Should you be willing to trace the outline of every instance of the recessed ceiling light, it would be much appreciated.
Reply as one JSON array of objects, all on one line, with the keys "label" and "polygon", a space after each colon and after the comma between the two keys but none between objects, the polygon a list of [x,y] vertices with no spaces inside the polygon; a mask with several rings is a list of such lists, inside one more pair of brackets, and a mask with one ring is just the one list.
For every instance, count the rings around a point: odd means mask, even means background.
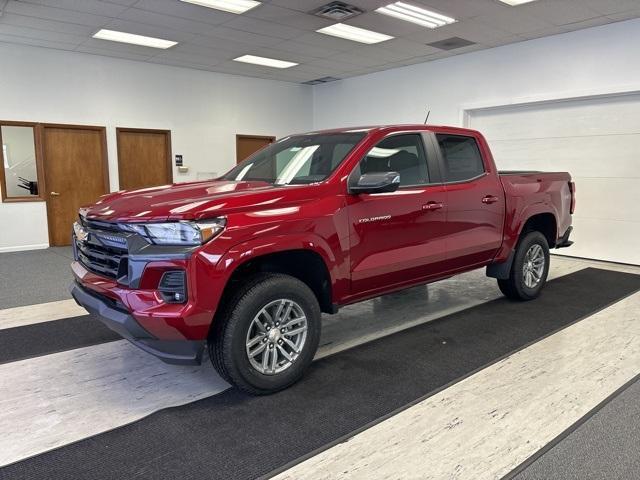
[{"label": "recessed ceiling light", "polygon": [[512,6],[516,6],[522,4],[528,3],[536,0],[499,0],[502,2]]},{"label": "recessed ceiling light", "polygon": [[244,55],[233,59],[234,61],[253,64],[283,69],[292,67],[298,65],[298,63],[263,57],[251,55]]},{"label": "recessed ceiling light", "polygon": [[376,12],[421,25],[430,28],[434,28],[449,24],[456,22],[453,18],[433,12],[429,10],[399,1],[375,10]]},{"label": "recessed ceiling light", "polygon": [[367,44],[374,44],[389,40],[395,37],[388,35],[349,25],[341,23],[338,23],[333,25],[319,29],[317,32],[354,41]]},{"label": "recessed ceiling light", "polygon": [[181,1],[232,13],[237,14],[241,14],[261,4],[261,2],[253,0],[181,0]]},{"label": "recessed ceiling light", "polygon": [[139,35],[106,29],[102,29],[93,35],[93,38],[118,42],[138,45],[162,49],[166,49],[176,45],[178,42],[151,37]]}]

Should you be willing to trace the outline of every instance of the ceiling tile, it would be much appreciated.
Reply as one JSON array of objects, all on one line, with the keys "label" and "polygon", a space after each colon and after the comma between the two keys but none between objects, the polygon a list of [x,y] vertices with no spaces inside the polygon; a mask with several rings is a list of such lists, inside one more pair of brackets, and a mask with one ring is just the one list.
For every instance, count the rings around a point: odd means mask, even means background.
[{"label": "ceiling tile", "polygon": [[640,10],[635,10],[637,11],[630,11],[621,13],[609,14],[608,17],[612,20],[616,21],[620,21],[638,18],[640,17]]},{"label": "ceiling tile", "polygon": [[153,25],[166,28],[173,30],[179,30],[194,34],[205,34],[215,27],[208,23],[173,16],[161,13],[152,12],[136,8],[130,8],[118,17],[121,19],[137,22],[144,24]]},{"label": "ceiling tile", "polygon": [[564,25],[578,22],[602,16],[600,13],[590,8],[584,4],[584,0],[556,0],[553,2],[542,3],[534,2],[522,6],[523,13],[542,19],[554,25]]},{"label": "ceiling tile", "polygon": [[224,26],[211,27],[205,35],[217,38],[226,39],[256,46],[271,46],[282,42],[283,39],[235,29]]},{"label": "ceiling tile", "polygon": [[0,23],[4,23],[19,26],[38,29],[79,35],[86,36],[90,36],[96,29],[96,27],[43,19],[39,18],[9,13],[4,13],[0,18]]},{"label": "ceiling tile", "polygon": [[73,11],[28,3],[20,2],[14,0],[10,0],[5,7],[5,12],[40,18],[48,20],[55,20],[65,22],[100,27],[112,19],[106,16],[102,16]]},{"label": "ceiling tile", "polygon": [[283,39],[290,39],[301,35],[305,33],[305,31],[294,27],[277,24],[254,18],[243,16],[241,15],[234,19],[224,23],[225,27],[228,27],[243,31],[265,35]]},{"label": "ceiling tile", "polygon": [[237,15],[177,0],[138,0],[135,4],[136,8],[149,11],[197,21],[207,23],[214,25],[220,24],[233,19]]},{"label": "ceiling tile", "polygon": [[128,8],[126,5],[119,5],[107,1],[91,0],[26,0],[30,3],[63,9],[85,13],[111,17],[116,17]]},{"label": "ceiling tile", "polygon": [[0,24],[0,33],[8,35],[13,35],[27,38],[31,38],[41,40],[49,40],[54,42],[58,42],[78,45],[87,39],[83,36],[82,36],[58,32],[54,32],[46,30],[41,30],[1,23]]},{"label": "ceiling tile", "polygon": [[502,10],[490,15],[480,15],[473,20],[501,30],[505,30],[513,34],[521,34],[541,29],[552,26],[554,24],[529,14],[525,14],[520,11],[521,6],[507,10]]},{"label": "ceiling tile", "polygon": [[94,46],[89,46],[81,45],[75,49],[76,52],[92,54],[97,55],[108,56],[116,58],[122,58],[132,60],[145,61],[151,57],[148,55],[141,54],[125,51],[120,51],[116,52],[108,49],[97,48]]},{"label": "ceiling tile", "polygon": [[294,26],[297,28],[307,30],[316,30],[336,22],[296,10],[285,8],[270,4],[264,4],[248,11],[245,15],[250,17],[286,25]]},{"label": "ceiling tile", "polygon": [[68,43],[51,41],[52,40],[45,40],[33,38],[19,36],[3,34],[0,33],[0,42],[4,42],[8,43],[34,46],[71,51],[75,49],[77,45]]},{"label": "ceiling tile", "polygon": [[331,57],[330,61],[337,61],[349,64],[352,64],[355,68],[368,67],[379,66],[389,62],[379,57],[369,56],[365,55],[361,55],[347,52],[348,53],[342,53]]},{"label": "ceiling tile", "polygon": [[637,0],[582,0],[585,6],[605,15],[628,12],[635,10],[640,10],[640,2]]},{"label": "ceiling tile", "polygon": [[219,52],[214,55],[204,55],[188,53],[178,50],[171,50],[163,51],[153,56],[153,59],[170,59],[188,63],[197,64],[201,66],[213,66],[224,62],[228,60],[228,58],[220,58]]},{"label": "ceiling tile", "polygon": [[307,65],[318,67],[325,67],[330,70],[334,72],[342,72],[358,70],[362,67],[351,63],[343,62],[329,58],[325,59],[318,59],[307,63]]},{"label": "ceiling tile", "polygon": [[339,51],[316,46],[305,43],[299,42],[295,39],[291,40],[283,41],[273,46],[273,47],[286,52],[297,53],[318,58],[324,58],[339,53]]}]

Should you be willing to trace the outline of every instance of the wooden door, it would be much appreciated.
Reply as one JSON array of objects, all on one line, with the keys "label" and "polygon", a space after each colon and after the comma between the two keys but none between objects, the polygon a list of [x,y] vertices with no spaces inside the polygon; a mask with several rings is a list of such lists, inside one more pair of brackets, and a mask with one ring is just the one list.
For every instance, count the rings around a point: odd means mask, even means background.
[{"label": "wooden door", "polygon": [[270,136],[240,135],[236,135],[236,149],[237,163],[239,163],[257,151],[274,142],[276,137]]},{"label": "wooden door", "polygon": [[109,187],[105,131],[104,127],[94,127],[55,125],[43,125],[43,136],[44,166],[50,245],[55,246],[69,245],[71,241],[71,231],[73,223],[77,218],[79,207],[96,201],[98,197],[108,192]]},{"label": "wooden door", "polygon": [[173,182],[173,177],[171,157],[171,133],[167,130],[150,130],[117,128],[118,161],[119,175],[119,189],[124,190],[129,190],[169,184]]}]

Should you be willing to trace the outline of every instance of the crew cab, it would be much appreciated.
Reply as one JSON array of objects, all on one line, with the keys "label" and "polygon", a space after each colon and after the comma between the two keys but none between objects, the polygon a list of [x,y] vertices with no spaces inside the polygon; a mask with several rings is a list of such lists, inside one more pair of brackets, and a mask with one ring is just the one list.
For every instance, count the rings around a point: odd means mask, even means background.
[{"label": "crew cab", "polygon": [[485,138],[476,130],[420,124],[327,130],[285,137],[249,157],[218,179],[111,193],[81,210],[73,232],[74,253],[72,295],[81,306],[99,315],[106,325],[142,349],[170,363],[200,363],[206,348],[216,370],[230,383],[252,394],[271,393],[297,382],[314,357],[320,336],[321,313],[334,314],[342,306],[482,267],[497,280],[502,293],[513,300],[532,300],[540,294],[549,270],[549,249],[570,246],[571,218],[575,205],[575,187],[568,173],[498,172]]}]

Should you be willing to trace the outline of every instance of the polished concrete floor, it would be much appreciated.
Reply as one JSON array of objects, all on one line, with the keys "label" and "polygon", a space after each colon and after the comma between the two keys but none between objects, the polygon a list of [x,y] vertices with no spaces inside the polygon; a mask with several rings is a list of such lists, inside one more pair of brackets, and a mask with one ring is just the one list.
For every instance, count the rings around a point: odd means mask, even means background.
[{"label": "polished concrete floor", "polygon": [[[640,432],[637,412],[639,385],[633,381],[640,372],[640,293],[636,293],[579,322],[497,362],[355,435],[347,442],[337,444],[279,474],[279,478],[471,478],[499,478],[512,475],[519,479],[550,478],[640,478]],[[196,401],[224,391],[229,386],[215,374],[208,361],[199,367],[167,366],[121,340],[0,364],[0,467],[133,422],[161,409]],[[431,285],[419,287],[343,308],[338,315],[324,317],[319,358],[501,297],[494,280],[484,276],[484,271],[475,271]],[[69,249],[0,254],[0,337],[7,330],[84,315],[67,294]],[[554,256],[549,277],[556,278],[590,267],[640,274],[640,268]],[[616,471],[615,476],[597,476],[606,471]]]}]

